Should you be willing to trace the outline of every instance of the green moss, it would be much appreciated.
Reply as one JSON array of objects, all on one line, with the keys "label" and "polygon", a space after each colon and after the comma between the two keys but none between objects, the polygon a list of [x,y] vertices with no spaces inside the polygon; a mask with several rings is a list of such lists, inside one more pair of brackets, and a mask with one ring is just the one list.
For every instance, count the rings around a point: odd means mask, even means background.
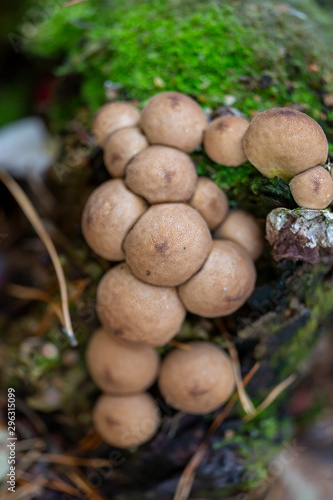
[{"label": "green moss", "polygon": [[281,443],[286,442],[291,438],[293,425],[292,419],[285,417],[282,421],[279,416],[280,406],[278,402],[272,405],[262,414],[250,422],[241,425],[233,437],[215,443],[214,448],[227,446],[231,446],[237,450],[241,459],[244,463],[244,471],[241,483],[241,487],[243,491],[248,491],[260,485],[268,476],[269,463],[281,449]]},{"label": "green moss", "polygon": [[289,363],[284,363],[282,375],[287,374],[291,367],[297,368],[306,359],[319,336],[322,323],[332,311],[333,295],[332,283],[319,281],[316,286],[306,292],[305,303],[306,307],[311,311],[311,315],[306,323],[304,327],[300,328],[287,347],[285,345],[285,353]]},{"label": "green moss", "polygon": [[[236,99],[236,106],[249,115],[254,111],[288,103],[301,103],[310,114],[319,119],[322,108],[317,92],[322,89],[322,81],[329,68],[331,58],[320,34],[313,29],[313,20],[301,19],[290,12],[280,12],[272,2],[254,7],[250,4],[206,2],[180,2],[171,0],[134,2],[129,0],[112,2],[92,0],[66,8],[53,9],[53,13],[38,27],[37,34],[28,41],[27,48],[42,57],[58,56],[63,62],[56,70],[57,75],[82,74],[81,100],[94,111],[105,101],[104,82],[108,80],[122,84],[124,88],[123,95],[144,102],[153,94],[160,90],[174,89],[195,96],[204,107],[215,107],[222,104],[225,94],[232,94]],[[309,69],[309,64],[319,64],[321,71],[312,73]]]}]

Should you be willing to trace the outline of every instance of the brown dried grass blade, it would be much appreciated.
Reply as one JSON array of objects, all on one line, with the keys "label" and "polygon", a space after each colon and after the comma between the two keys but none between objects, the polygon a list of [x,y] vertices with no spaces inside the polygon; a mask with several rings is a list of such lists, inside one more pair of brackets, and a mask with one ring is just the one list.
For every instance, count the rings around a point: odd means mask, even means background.
[{"label": "brown dried grass blade", "polygon": [[105,500],[105,498],[100,495],[95,487],[90,484],[80,470],[81,469],[71,469],[64,472],[67,476],[79,489],[82,492],[91,500]]},{"label": "brown dried grass blade", "polygon": [[237,351],[231,339],[229,334],[224,333],[224,337],[227,342],[227,346],[232,363],[233,370],[237,389],[239,396],[240,401],[244,410],[246,414],[252,416],[256,414],[255,408],[251,400],[247,394],[245,390],[241,375],[241,371],[239,359]]},{"label": "brown dried grass blade", "polygon": [[296,374],[291,374],[290,376],[275,387],[260,405],[256,408],[256,412],[255,415],[247,415],[244,419],[245,422],[249,421],[253,419],[259,414],[270,406],[285,389],[289,386],[295,381],[297,377]]},{"label": "brown dried grass blade", "polygon": [[[197,468],[198,468],[208,446],[206,438],[200,445],[185,468],[178,483],[175,495],[173,500],[187,500],[191,491]],[[239,395],[236,391],[228,403],[216,417],[208,430],[207,435],[212,435],[227,417],[231,412],[238,399]],[[252,378],[259,368],[258,362],[245,377],[242,383],[245,387]]]},{"label": "brown dried grass blade", "polygon": [[64,317],[61,309],[59,305],[52,298],[48,293],[42,290],[35,288],[31,287],[27,287],[15,284],[9,284],[6,288],[7,294],[19,299],[28,300],[35,300],[47,302],[52,308],[61,323],[64,324]]},{"label": "brown dried grass blade", "polygon": [[37,461],[40,462],[46,462],[56,464],[72,466],[79,467],[109,467],[113,464],[111,460],[95,458],[84,458],[66,455],[62,455],[54,454],[42,453],[44,454],[40,455]]},{"label": "brown dried grass blade", "polygon": [[191,346],[185,343],[176,340],[172,340],[168,343],[174,347],[184,350],[188,350],[187,351],[191,350]]}]

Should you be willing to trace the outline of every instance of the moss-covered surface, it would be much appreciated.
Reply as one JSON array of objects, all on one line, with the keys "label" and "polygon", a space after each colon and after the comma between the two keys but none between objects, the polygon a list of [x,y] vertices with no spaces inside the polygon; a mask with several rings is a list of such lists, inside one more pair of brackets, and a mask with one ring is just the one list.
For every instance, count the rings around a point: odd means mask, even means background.
[{"label": "moss-covered surface", "polygon": [[267,108],[288,103],[300,106],[317,119],[322,120],[323,109],[320,100],[324,82],[331,86],[332,72],[332,58],[324,33],[330,28],[325,14],[310,1],[300,3],[301,12],[289,7],[284,8],[277,2],[200,2],[167,0],[159,1],[95,1],[79,3],[67,8],[52,8],[53,1],[46,2],[45,10],[50,9],[53,14],[37,25],[37,31],[27,41],[27,50],[43,57],[57,57],[62,63],[55,68],[57,76],[79,73],[82,77],[80,102],[87,104],[93,112],[105,101],[105,82],[110,81],[122,85],[121,95],[144,102],[156,91],[173,89],[195,96],[204,107],[215,107],[223,103],[226,95],[232,95],[238,108],[248,115]]}]

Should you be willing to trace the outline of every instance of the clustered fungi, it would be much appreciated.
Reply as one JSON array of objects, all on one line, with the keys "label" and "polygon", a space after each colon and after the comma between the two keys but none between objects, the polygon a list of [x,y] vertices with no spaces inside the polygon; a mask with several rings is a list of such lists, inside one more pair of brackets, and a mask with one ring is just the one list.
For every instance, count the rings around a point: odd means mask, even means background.
[{"label": "clustered fungi", "polygon": [[318,123],[307,115],[294,109],[286,108],[273,108],[257,114],[251,122],[242,139],[244,151],[249,161],[264,175],[270,178],[277,176],[290,183],[290,189],[296,203],[301,207],[320,210],[326,208],[333,200],[333,179],[329,169],[325,168],[328,152],[328,143],[324,132]]},{"label": "clustered fungi", "polygon": [[153,97],[140,114],[131,104],[119,102],[111,103],[102,107],[96,115],[93,126],[94,137],[103,149],[106,167],[114,179],[104,183],[91,194],[83,211],[82,230],[87,243],[99,255],[118,264],[109,269],[99,283],[97,294],[97,312],[103,327],[93,334],[87,349],[87,364],[93,380],[104,393],[96,403],[93,416],[96,428],[105,441],[115,446],[126,448],[136,446],[149,440],[156,431],[160,420],[157,404],[146,391],[157,378],[161,393],[173,408],[192,413],[206,413],[219,407],[228,399],[234,388],[234,378],[230,359],[220,348],[207,342],[190,342],[185,349],[177,348],[167,355],[159,368],[159,358],[154,348],[165,345],[179,332],[187,311],[208,318],[226,316],[240,308],[250,296],[255,286],[256,274],[254,263],[263,250],[263,236],[255,218],[241,210],[229,210],[227,195],[209,178],[199,178],[189,154],[203,142],[207,153],[214,160],[230,166],[237,166],[247,160],[242,145],[242,138],[249,126],[248,121],[235,117],[216,118],[208,126],[205,114],[192,98],[176,92],[163,92]]}]

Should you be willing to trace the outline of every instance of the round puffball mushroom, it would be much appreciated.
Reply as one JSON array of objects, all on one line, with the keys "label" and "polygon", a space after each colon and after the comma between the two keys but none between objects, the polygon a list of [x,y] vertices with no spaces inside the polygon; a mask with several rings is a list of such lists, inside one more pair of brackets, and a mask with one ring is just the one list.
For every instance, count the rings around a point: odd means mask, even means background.
[{"label": "round puffball mushroom", "polygon": [[127,189],[127,188],[122,180],[111,180],[102,184],[92,192],[85,206],[82,217],[82,231],[85,239],[89,246],[99,255],[108,260],[119,261],[124,259],[125,255],[122,249],[122,244],[124,239],[128,232],[138,219],[145,212],[147,205],[145,201]]},{"label": "round puffball mushroom", "polygon": [[256,271],[253,261],[245,250],[232,241],[225,240],[221,241],[214,241],[212,249],[205,263],[198,273],[193,276],[189,281],[179,287],[179,295],[186,309],[195,314],[208,318],[226,316],[234,312],[242,306],[250,296],[254,289],[256,278]]},{"label": "round puffball mushroom", "polygon": [[212,239],[207,224],[196,210],[184,204],[176,203],[170,204],[153,205],[148,210],[139,220],[128,234],[124,242],[124,249],[127,262],[135,276],[143,281],[160,286],[176,286],[188,280],[202,265],[208,256],[212,243]]},{"label": "round puffball mushroom", "polygon": [[326,137],[320,125],[306,114],[290,108],[273,108],[260,113],[254,117],[243,139],[244,150],[250,162],[266,177],[270,178],[277,176],[287,181],[298,174],[317,165],[325,164],[328,153],[328,145]]},{"label": "round puffball mushroom", "polygon": [[226,218],[219,227],[214,231],[214,239],[225,239],[233,241],[246,250],[253,260],[257,260],[262,254],[264,245],[264,237],[262,231],[255,218],[251,214],[239,209],[235,209],[230,211]]},{"label": "round puffball mushroom", "polygon": [[247,161],[247,158],[242,145],[242,139],[249,126],[248,121],[240,117],[234,116],[223,116],[212,121],[209,125],[204,136],[204,149],[209,158],[220,164],[231,167],[235,167],[240,165]]},{"label": "round puffball mushroom", "polygon": [[293,178],[290,183],[290,187],[292,195],[295,201],[299,206],[311,209],[324,209],[333,201],[333,180],[331,175],[323,166],[316,166],[315,168],[309,169]]},{"label": "round puffball mushroom", "polygon": [[202,177],[198,180],[194,194],[189,204],[194,208],[198,210],[207,223],[210,230],[214,230],[225,218],[229,209],[228,199],[224,192],[219,188],[215,182],[208,178]]},{"label": "round puffball mushroom", "polygon": [[194,191],[197,180],[197,174],[193,163],[191,159],[186,153],[170,147],[157,145],[150,147],[139,154],[131,161],[126,170],[126,176],[125,181],[128,187],[134,192],[146,199],[150,204],[170,202],[185,202],[190,199]]},{"label": "round puffball mushroom", "polygon": [[174,147],[186,152],[192,152],[201,144],[204,130],[206,129],[207,123],[206,117],[200,106],[191,98],[179,92],[163,92],[156,95],[149,100],[142,112],[140,124],[148,140],[152,144],[160,144]]},{"label": "round puffball mushroom", "polygon": [[106,140],[108,136],[117,130],[127,127],[132,127],[137,125],[140,120],[140,113],[134,106],[128,103],[119,101],[117,102],[107,103],[98,110],[95,116],[92,127],[92,132],[98,144],[103,148]]},{"label": "round puffball mushroom", "polygon": [[161,393],[169,405],[184,412],[195,414],[204,414],[215,410],[227,401],[234,389],[235,384],[232,366],[230,359],[219,347],[207,342],[194,341],[187,344],[190,350],[176,349],[166,356],[162,364],[158,382]]},{"label": "round puffball mushroom", "polygon": [[129,394],[143,391],[151,386],[155,380],[157,376],[159,365],[159,357],[156,351],[151,347],[127,342],[117,338],[102,328],[94,332],[89,342],[86,353],[86,359],[89,372],[92,378],[96,384],[103,392],[111,394]]},{"label": "round puffball mushroom", "polygon": [[106,139],[104,149],[104,162],[107,169],[113,177],[124,177],[126,167],[131,160],[139,153],[149,146],[145,137],[137,127],[130,127],[119,130],[112,134]]},{"label": "round puffball mushroom", "polygon": [[150,440],[156,432],[160,423],[160,417],[158,408],[153,398],[148,393],[138,393],[140,394],[118,396],[106,395],[101,395],[97,401],[93,411],[93,421],[96,429],[104,441],[112,446],[123,448],[130,448],[138,446]]},{"label": "round puffball mushroom", "polygon": [[153,286],[135,278],[126,263],[121,263],[107,272],[100,282],[97,291],[97,312],[101,322],[105,328],[116,336],[128,341],[136,342],[154,346],[163,346],[178,332],[185,317],[186,313],[175,288]]}]

